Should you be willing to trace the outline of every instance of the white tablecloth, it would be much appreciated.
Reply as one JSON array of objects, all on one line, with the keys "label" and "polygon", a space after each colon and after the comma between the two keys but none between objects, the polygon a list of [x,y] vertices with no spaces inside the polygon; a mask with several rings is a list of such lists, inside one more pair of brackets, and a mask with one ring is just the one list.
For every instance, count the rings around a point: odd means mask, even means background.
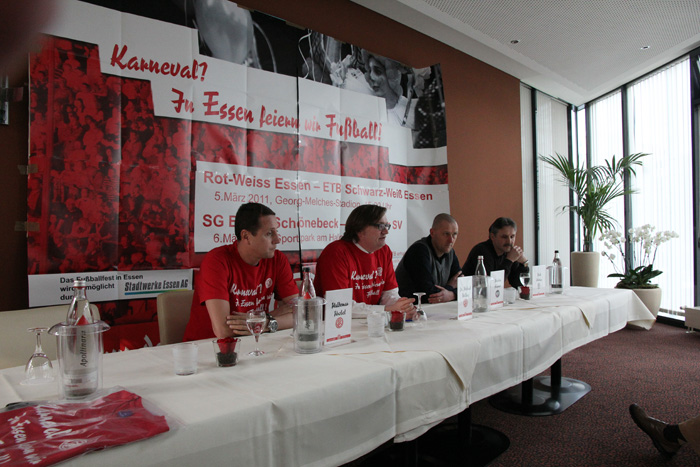
[{"label": "white tablecloth", "polygon": [[[245,355],[254,346],[253,338],[243,338],[237,367],[216,368],[211,341],[199,341],[199,371],[193,376],[175,376],[170,345],[104,355],[104,387],[122,386],[155,404],[181,424],[178,428],[152,439],[76,458],[69,465],[209,465],[336,465],[350,461],[392,439],[402,441],[415,438],[440,421],[465,409],[470,404],[539,374],[567,352],[624,327],[629,322],[648,329],[653,323],[653,317],[633,292],[627,290],[570,288],[561,296],[549,296],[527,301],[519,300],[513,305],[475,316],[469,321],[456,321],[456,303],[424,306],[430,320],[423,328],[409,327],[403,332],[386,334],[385,338],[368,338],[366,320],[352,320],[353,342],[312,355],[294,354],[291,330],[261,336],[260,345],[267,355],[258,359]],[[56,385],[20,386],[24,370],[19,367],[0,371],[0,403],[57,398]]]}]

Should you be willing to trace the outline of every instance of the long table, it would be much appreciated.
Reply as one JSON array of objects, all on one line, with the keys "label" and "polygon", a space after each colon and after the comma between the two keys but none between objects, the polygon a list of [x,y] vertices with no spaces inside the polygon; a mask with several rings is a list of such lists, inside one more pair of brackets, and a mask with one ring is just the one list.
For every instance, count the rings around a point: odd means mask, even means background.
[{"label": "long table", "polygon": [[[255,358],[245,355],[255,346],[252,338],[243,338],[236,367],[217,368],[211,341],[199,341],[199,369],[196,375],[178,376],[173,374],[171,346],[159,346],[104,355],[104,388],[119,386],[138,394],[164,411],[175,423],[175,429],[150,439],[75,458],[68,465],[82,466],[103,465],[251,465],[260,466],[305,465],[316,466],[337,465],[351,461],[390,440],[401,442],[415,439],[437,423],[466,409],[469,405],[541,373],[568,352],[631,324],[648,330],[655,318],[631,290],[570,288],[562,295],[553,295],[516,303],[463,321],[456,320],[456,303],[424,305],[429,319],[423,327],[408,327],[404,332],[386,333],[385,338],[368,338],[366,320],[352,320],[352,343],[336,347],[326,347],[321,353],[310,355],[295,354],[290,330],[261,336],[260,346],[267,356]],[[22,386],[23,367],[0,370],[0,406],[11,402],[57,399],[57,385]]]}]

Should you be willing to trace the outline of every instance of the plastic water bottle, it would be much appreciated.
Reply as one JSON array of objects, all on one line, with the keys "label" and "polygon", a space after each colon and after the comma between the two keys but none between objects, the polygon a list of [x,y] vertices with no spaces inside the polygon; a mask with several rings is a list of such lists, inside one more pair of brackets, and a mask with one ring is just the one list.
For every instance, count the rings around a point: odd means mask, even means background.
[{"label": "plastic water bottle", "polygon": [[473,295],[473,311],[477,313],[483,312],[487,312],[489,308],[488,279],[485,267],[483,261],[483,256],[478,256],[478,263],[474,274]]},{"label": "plastic water bottle", "polygon": [[553,260],[550,279],[551,291],[554,294],[561,294],[563,285],[562,268],[561,262],[559,256],[559,251],[555,250],[554,258]]}]

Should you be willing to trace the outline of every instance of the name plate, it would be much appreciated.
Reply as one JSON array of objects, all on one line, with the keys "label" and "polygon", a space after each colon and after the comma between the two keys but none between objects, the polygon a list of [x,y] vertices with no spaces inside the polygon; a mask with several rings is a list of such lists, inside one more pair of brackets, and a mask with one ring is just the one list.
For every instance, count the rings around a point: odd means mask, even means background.
[{"label": "name plate", "polygon": [[457,316],[458,320],[465,320],[473,318],[473,305],[472,300],[473,276],[460,276],[457,280],[457,298],[458,308],[457,310],[458,314]]},{"label": "name plate", "polygon": [[351,342],[352,293],[352,288],[326,291],[325,328],[325,333],[324,344],[327,346],[332,346],[344,344]]},{"label": "name plate", "polygon": [[489,284],[489,291],[490,309],[500,308],[504,306],[504,283],[505,277],[504,275],[505,271],[501,270],[497,271],[492,271],[490,274],[491,279],[493,279]]},{"label": "name plate", "polygon": [[546,265],[538,265],[531,267],[531,298],[544,297],[548,289],[549,277]]}]

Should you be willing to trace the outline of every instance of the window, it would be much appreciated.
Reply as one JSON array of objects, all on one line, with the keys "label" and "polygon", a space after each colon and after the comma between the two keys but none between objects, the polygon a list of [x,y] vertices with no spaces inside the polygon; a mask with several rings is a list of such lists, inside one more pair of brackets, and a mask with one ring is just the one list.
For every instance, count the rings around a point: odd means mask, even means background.
[{"label": "window", "polygon": [[[521,86],[521,112],[523,195],[523,247],[532,264],[548,264],[553,260],[555,250],[559,250],[563,266],[569,267],[570,235],[570,217],[567,211],[562,211],[563,206],[569,205],[569,188],[561,182],[552,168],[539,161],[539,155],[551,156],[558,153],[568,158],[569,148],[568,107],[565,103],[525,86]],[[533,123],[535,129],[533,142]]]},{"label": "window", "polygon": [[[538,160],[537,165],[538,182],[537,189],[537,205],[540,221],[538,227],[538,246],[539,256],[537,264],[548,264],[552,262],[555,250],[559,250],[563,266],[569,267],[570,235],[570,217],[567,211],[562,211],[562,207],[570,204],[570,189],[560,181],[559,177],[551,167]],[[553,156],[557,154],[570,158],[569,149],[568,106],[560,101],[538,92],[537,97],[537,114],[536,118],[537,138],[537,156]]]},{"label": "window", "polygon": [[[618,159],[623,156],[622,123],[622,109],[621,92],[618,91],[592,103],[588,108],[590,135],[590,162],[592,166],[603,165],[614,156]],[[621,197],[608,203],[607,210],[614,218],[620,220],[616,230],[624,232],[625,228],[624,221],[624,199]],[[615,287],[617,279],[607,278],[608,274],[615,272],[611,263],[605,258],[601,258],[600,269],[599,287]],[[593,244],[594,251],[601,252],[605,250],[603,243],[597,239],[601,233],[598,232]]]},{"label": "window", "polygon": [[693,189],[692,166],[690,74],[689,59],[685,58],[630,85],[628,89],[628,116],[630,153],[642,152],[651,153],[644,161],[632,186],[639,192],[631,197],[633,227],[651,224],[658,230],[674,230],[680,236],[659,247],[654,267],[664,272],[654,280],[663,289],[661,309],[680,310],[681,306],[694,305]]},{"label": "window", "polygon": [[[628,212],[625,212],[625,200],[621,197],[608,204],[608,212],[619,221],[618,231],[625,232],[628,228],[651,224],[658,230],[674,230],[680,237],[660,246],[653,266],[664,273],[653,280],[663,289],[661,310],[674,313],[687,305],[695,305],[695,292],[694,200],[700,198],[693,190],[693,167],[691,105],[691,81],[690,59],[685,57],[575,111],[569,127],[567,105],[536,91],[533,112],[532,91],[521,91],[523,134],[523,179],[524,219],[535,225],[538,252],[537,264],[549,264],[554,249],[569,251],[569,241],[579,249],[581,245],[579,226],[574,223],[571,238],[569,232],[569,216],[560,214],[561,206],[569,204],[569,190],[563,186],[550,168],[534,160],[535,156],[559,154],[569,155],[568,134],[574,134],[573,157],[581,164],[601,165],[613,157],[622,158],[625,146],[629,154],[640,152],[649,153],[631,181],[631,187],[639,192],[628,197]],[[615,271],[610,261],[603,257],[600,264],[599,287],[615,287],[617,280],[606,277]],[[606,250],[597,233],[593,246],[595,251]],[[531,195],[532,185],[525,180],[536,180],[536,193]],[[700,96],[697,96],[698,118],[700,122]],[[529,207],[527,203],[537,204],[536,213]],[[627,107],[623,125],[623,101]],[[625,225],[626,217],[631,224]]]}]

